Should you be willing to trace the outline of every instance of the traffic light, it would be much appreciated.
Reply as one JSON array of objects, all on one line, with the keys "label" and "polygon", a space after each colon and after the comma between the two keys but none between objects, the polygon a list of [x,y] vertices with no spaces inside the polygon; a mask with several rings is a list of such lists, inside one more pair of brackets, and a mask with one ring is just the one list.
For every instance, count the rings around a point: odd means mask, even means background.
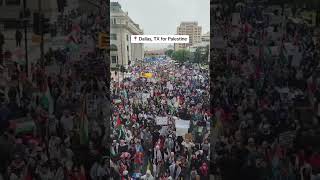
[{"label": "traffic light", "polygon": [[109,41],[107,33],[104,33],[100,32],[99,35],[98,41],[98,45],[100,49],[107,49],[109,44]]},{"label": "traffic light", "polygon": [[40,14],[36,12],[37,13],[33,13],[33,30],[34,34],[40,35],[41,34],[40,27]]},{"label": "traffic light", "polygon": [[50,32],[50,19],[48,18],[44,18],[46,17],[42,16],[42,20],[41,23],[42,21],[41,27],[42,33],[45,34]]},{"label": "traffic light", "polygon": [[33,30],[34,34],[41,35],[42,33],[45,34],[45,33],[49,33],[50,29],[50,20],[49,18],[45,18],[42,14],[42,16],[37,12],[35,13],[33,13]]}]

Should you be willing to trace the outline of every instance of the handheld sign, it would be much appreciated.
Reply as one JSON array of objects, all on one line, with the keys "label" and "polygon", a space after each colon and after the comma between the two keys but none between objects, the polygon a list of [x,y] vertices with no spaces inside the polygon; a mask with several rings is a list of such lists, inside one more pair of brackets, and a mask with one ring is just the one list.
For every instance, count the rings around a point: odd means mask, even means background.
[{"label": "handheld sign", "polygon": [[159,125],[168,125],[168,118],[166,117],[156,117],[156,124]]}]

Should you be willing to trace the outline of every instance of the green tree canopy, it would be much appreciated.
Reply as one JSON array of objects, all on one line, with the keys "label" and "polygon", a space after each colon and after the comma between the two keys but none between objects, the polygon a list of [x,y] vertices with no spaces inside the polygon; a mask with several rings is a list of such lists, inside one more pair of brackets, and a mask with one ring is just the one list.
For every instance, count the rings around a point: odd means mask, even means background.
[{"label": "green tree canopy", "polygon": [[172,55],[172,58],[180,63],[186,62],[189,61],[191,54],[189,50],[183,49],[179,49],[181,50],[174,51]]},{"label": "green tree canopy", "polygon": [[172,55],[174,51],[175,50],[170,49],[165,51],[165,55],[169,57],[172,57]]}]

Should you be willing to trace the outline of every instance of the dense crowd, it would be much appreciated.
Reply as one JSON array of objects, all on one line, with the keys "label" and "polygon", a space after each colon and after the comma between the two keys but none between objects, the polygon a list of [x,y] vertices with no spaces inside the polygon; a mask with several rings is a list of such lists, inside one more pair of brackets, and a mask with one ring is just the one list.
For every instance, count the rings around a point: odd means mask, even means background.
[{"label": "dense crowd", "polygon": [[[1,63],[0,82],[1,94],[0,121],[0,178],[14,180],[22,179],[63,180],[105,179],[109,176],[107,167],[108,163],[107,159],[108,147],[107,143],[109,134],[108,115],[108,102],[106,84],[106,72],[104,58],[105,54],[100,50],[95,48],[95,44],[98,32],[103,28],[108,20],[100,17],[98,13],[85,14],[74,12],[70,15],[66,15],[64,20],[65,27],[60,24],[56,25],[58,35],[66,37],[65,45],[56,49],[49,49],[43,61],[32,62],[28,78],[25,72],[25,66],[13,61],[9,56]],[[81,49],[85,44],[86,50],[81,55],[73,54],[77,49]],[[97,163],[106,166],[101,166],[99,179],[97,175]],[[78,21],[82,17],[88,17],[86,21]]]},{"label": "dense crowd", "polygon": [[[278,23],[267,18],[266,11],[270,7],[256,4],[239,4],[233,7],[221,4],[214,7],[214,37],[223,39],[226,43],[226,47],[218,47],[211,52],[214,52],[212,63],[212,103],[214,111],[214,117],[215,127],[213,131],[217,133],[217,137],[212,143],[212,170],[216,179],[231,180],[237,179],[260,180],[309,180],[319,178],[320,170],[320,160],[319,147],[317,142],[319,131],[319,74],[317,68],[319,61],[319,51],[318,42],[314,40],[315,36],[315,28],[306,23],[299,22],[292,20],[291,8],[283,6],[278,10],[272,10],[269,14],[280,17]],[[289,44],[295,50],[292,56],[289,48]],[[238,21],[235,12],[240,14]],[[300,17],[298,13],[293,17]]]},{"label": "dense crowd", "polygon": [[[111,163],[113,167],[118,173],[113,174],[113,179],[160,179],[164,180],[171,179],[209,179],[209,154],[210,145],[208,137],[210,130],[209,87],[208,74],[208,70],[200,68],[197,64],[179,65],[175,64],[170,60],[160,60],[153,62],[143,62],[129,67],[130,74],[125,76],[122,80],[116,78],[112,80],[113,119],[112,128]],[[184,122],[189,125],[182,127],[176,121]],[[144,76],[143,73],[152,73],[152,76]]]}]

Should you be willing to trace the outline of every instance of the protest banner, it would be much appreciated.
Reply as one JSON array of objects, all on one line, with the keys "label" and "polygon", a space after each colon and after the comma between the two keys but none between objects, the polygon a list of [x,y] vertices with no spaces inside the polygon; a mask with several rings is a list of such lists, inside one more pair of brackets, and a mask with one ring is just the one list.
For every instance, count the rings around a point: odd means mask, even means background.
[{"label": "protest banner", "polygon": [[153,76],[153,74],[151,73],[141,73],[141,77],[148,78],[152,78]]}]

